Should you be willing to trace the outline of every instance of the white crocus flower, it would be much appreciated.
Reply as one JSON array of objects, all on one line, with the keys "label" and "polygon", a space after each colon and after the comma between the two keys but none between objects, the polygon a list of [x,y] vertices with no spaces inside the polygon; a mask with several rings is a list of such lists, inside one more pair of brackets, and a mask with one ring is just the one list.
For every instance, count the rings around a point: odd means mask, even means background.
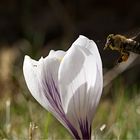
[{"label": "white crocus flower", "polygon": [[32,60],[29,56],[25,56],[23,67],[23,69],[25,80],[30,91],[33,96],[42,106],[53,114],[69,131],[75,139],[91,139],[91,126],[95,111],[101,96],[103,84],[102,65],[101,59],[96,44],[91,40],[83,36],[79,36],[79,37],[66,52],[62,51],[50,51],[49,55],[45,58],[42,58],[38,61]]}]

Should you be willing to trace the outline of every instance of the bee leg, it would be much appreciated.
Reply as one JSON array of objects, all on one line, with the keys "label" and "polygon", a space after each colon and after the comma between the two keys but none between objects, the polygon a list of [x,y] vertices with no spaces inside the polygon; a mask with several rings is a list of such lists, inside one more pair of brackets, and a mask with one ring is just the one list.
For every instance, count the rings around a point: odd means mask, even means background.
[{"label": "bee leg", "polygon": [[123,62],[122,56],[120,56],[117,61],[117,63],[119,63]]},{"label": "bee leg", "polygon": [[127,61],[130,54],[130,53],[126,51],[123,51],[122,50],[121,55],[118,60],[117,62],[119,63]]},{"label": "bee leg", "polygon": [[111,45],[109,46],[111,50],[118,50],[118,48],[116,47],[114,47]]},{"label": "bee leg", "polygon": [[127,61],[129,57],[130,53],[126,51],[123,51],[121,56],[122,56],[123,61]]}]

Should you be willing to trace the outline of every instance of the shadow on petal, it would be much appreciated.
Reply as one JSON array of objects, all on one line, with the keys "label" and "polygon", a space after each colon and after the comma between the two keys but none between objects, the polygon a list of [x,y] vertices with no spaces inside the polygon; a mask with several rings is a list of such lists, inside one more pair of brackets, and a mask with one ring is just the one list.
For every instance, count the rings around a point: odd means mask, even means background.
[{"label": "shadow on petal", "polygon": [[85,83],[81,85],[76,91],[70,100],[69,104],[68,105],[68,110],[66,115],[68,119],[73,126],[77,131],[80,137],[80,138],[85,139],[90,139],[91,135],[91,125],[92,121],[91,120],[89,121],[88,119],[90,114],[92,114],[90,107],[90,99],[91,97],[89,93],[88,95],[87,88],[87,83]]}]

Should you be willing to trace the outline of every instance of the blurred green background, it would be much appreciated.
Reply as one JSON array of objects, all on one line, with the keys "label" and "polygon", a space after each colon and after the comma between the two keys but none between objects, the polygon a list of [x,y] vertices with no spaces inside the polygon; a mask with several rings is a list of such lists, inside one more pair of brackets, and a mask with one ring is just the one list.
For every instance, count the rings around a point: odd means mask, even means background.
[{"label": "blurred green background", "polygon": [[[37,60],[42,56],[47,56],[51,49],[57,50],[60,49],[67,50],[75,39],[81,34],[86,36],[89,38],[94,40],[97,44],[102,57],[104,72],[105,73],[115,66],[115,61],[118,56],[118,52],[107,51],[103,51],[103,49],[107,35],[111,33],[120,33],[132,36],[139,32],[140,22],[140,0],[120,0],[114,1],[108,0],[104,1],[98,0],[32,0],[6,0],[4,1],[0,0],[0,139],[16,140],[29,139],[29,133],[30,121],[38,127],[32,130],[33,135],[33,140],[46,139],[71,139],[71,136],[55,118],[38,104],[30,94],[24,81],[22,69],[24,55],[26,54]],[[95,116],[93,124],[93,137],[96,139],[115,139],[119,140],[124,139],[140,139],[140,76],[139,72],[140,66],[140,62],[137,58],[133,66],[122,73],[107,86],[103,91],[103,95]],[[102,126],[107,126],[101,131]]]}]

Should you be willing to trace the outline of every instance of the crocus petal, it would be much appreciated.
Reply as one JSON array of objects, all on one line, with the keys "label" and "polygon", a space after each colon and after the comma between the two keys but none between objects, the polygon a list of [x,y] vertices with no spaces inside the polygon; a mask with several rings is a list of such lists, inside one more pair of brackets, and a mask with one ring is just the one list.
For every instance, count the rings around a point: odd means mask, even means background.
[{"label": "crocus petal", "polygon": [[[94,113],[100,97],[102,92],[98,90],[103,88],[102,87],[102,73],[100,56],[95,43],[85,37],[81,36],[73,43],[73,44],[71,48],[68,50],[66,55],[64,56],[63,60],[60,65],[59,72],[59,84],[61,95],[63,107],[67,117],[78,132],[79,136],[82,138],[87,139],[90,137],[91,125]],[[91,114],[92,118],[88,116],[90,116]],[[98,82],[98,84],[95,83]],[[95,47],[95,52],[94,50]]]},{"label": "crocus petal", "polygon": [[58,59],[54,59],[54,57],[47,57],[44,59],[42,58],[38,61],[36,61],[32,59],[28,56],[25,56],[23,67],[23,69],[25,80],[30,91],[33,96],[40,104],[54,115],[61,123],[63,122],[64,124],[65,127],[67,127],[66,125],[62,120],[60,113],[62,116],[62,112],[64,114],[62,107],[58,90],[58,77],[57,79],[59,64],[60,66],[60,60]]},{"label": "crocus petal", "polygon": [[[68,50],[66,55],[64,56],[63,60],[60,65],[59,72],[59,76],[58,74],[59,80],[59,85],[62,98],[62,101],[65,112],[67,112],[68,102],[71,98],[73,93],[67,93],[68,91],[71,92],[71,90],[76,91],[79,87],[81,85],[85,82],[85,79],[89,81],[87,82],[91,84],[88,85],[90,88],[93,83],[93,86],[96,80],[96,72],[93,71],[98,71],[99,73],[97,74],[101,74],[98,78],[100,78],[101,88],[102,86],[102,69],[101,59],[96,45],[94,42],[83,36],[80,36],[73,44],[69,50]],[[75,79],[80,77],[81,78],[78,82],[76,81],[73,86],[75,86],[71,88],[70,85]],[[83,76],[81,73],[81,77],[77,75],[79,75],[83,68],[85,69],[86,73],[85,72]],[[89,68],[84,66],[85,65],[83,64],[88,65],[89,62]],[[90,83],[93,78],[94,82]],[[100,85],[99,83],[98,85]],[[88,60],[89,59],[91,60]]]}]

